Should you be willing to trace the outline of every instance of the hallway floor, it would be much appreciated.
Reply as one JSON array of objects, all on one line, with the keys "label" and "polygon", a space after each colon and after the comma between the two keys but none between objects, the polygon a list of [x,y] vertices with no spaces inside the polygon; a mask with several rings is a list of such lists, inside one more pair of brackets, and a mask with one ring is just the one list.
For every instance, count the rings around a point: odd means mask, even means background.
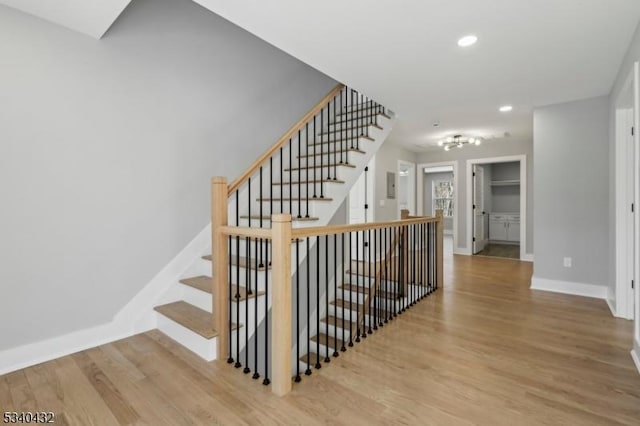
[{"label": "hallway floor", "polygon": [[157,332],[146,333],[0,377],[0,406],[3,411],[54,411],[57,424],[87,425],[136,424],[170,425],[189,424],[324,424],[367,425],[375,424],[484,425],[639,425],[640,413],[640,377],[630,357],[632,323],[612,318],[604,301],[528,290],[532,264],[488,257],[455,256],[446,258],[446,286],[380,330],[297,385],[289,396],[278,399],[268,389],[223,362],[206,363]]},{"label": "hallway floor", "polygon": [[481,256],[485,256],[505,258],[516,259],[520,259],[520,245],[507,244],[489,243],[485,247],[482,251],[478,252],[476,255]]}]

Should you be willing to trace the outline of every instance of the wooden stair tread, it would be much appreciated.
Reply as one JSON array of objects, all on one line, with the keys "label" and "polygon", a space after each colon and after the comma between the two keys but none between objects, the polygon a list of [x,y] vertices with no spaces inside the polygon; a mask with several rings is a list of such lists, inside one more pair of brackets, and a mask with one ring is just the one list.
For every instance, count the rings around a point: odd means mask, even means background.
[{"label": "wooden stair tread", "polygon": [[346,181],[335,179],[322,179],[324,180],[317,179],[315,182],[310,180],[309,181],[287,182],[273,182],[272,185],[277,186],[288,186],[290,183],[292,187],[293,186],[307,184],[312,184],[333,183],[344,184],[345,182]]},{"label": "wooden stair tread", "polygon": [[304,355],[300,357],[300,361],[304,363],[308,364],[312,367],[318,363],[322,363],[325,359],[325,355],[321,355],[317,354],[314,352],[310,352],[309,357],[305,353]]},{"label": "wooden stair tread", "polygon": [[[353,128],[337,129],[334,131],[329,131],[316,134],[319,136],[323,136],[336,134],[342,131],[351,131],[368,127],[373,127],[378,129],[383,130],[383,127],[372,123],[367,124],[359,126],[353,126]],[[359,135],[362,136],[366,136],[364,135]]]},{"label": "wooden stair tread", "polygon": [[335,151],[323,152],[298,156],[296,157],[299,158],[306,158],[319,156],[334,155],[339,155],[343,153],[347,153],[352,152],[362,154],[366,154],[366,152],[362,150],[355,148],[348,148],[342,151]]},{"label": "wooden stair tread", "polygon": [[[217,336],[218,332],[211,326],[211,318],[212,314],[183,301],[178,301],[155,307],[154,310],[194,332],[207,339],[211,339]],[[233,329],[237,328],[237,324],[233,324]]]},{"label": "wooden stair tread", "polygon": [[[368,286],[361,286],[363,285],[358,286],[348,283],[344,283],[339,289],[343,288],[347,291],[357,292],[363,294],[368,294],[369,290]],[[398,293],[394,291],[384,291],[382,287],[375,293],[380,297],[387,298],[395,298],[400,297]]]},{"label": "wooden stair tread", "polygon": [[324,333],[319,333],[321,334],[313,336],[310,340],[317,343],[319,338],[319,343],[333,349],[340,349],[343,345],[343,341],[339,338],[337,338],[337,342],[335,337],[329,336]]},{"label": "wooden stair tread", "polygon": [[355,323],[350,321],[346,319],[344,321],[344,328],[343,326],[343,319],[331,315],[322,319],[321,318],[321,322],[325,323],[332,327],[343,328],[346,330],[354,330],[357,328]]},{"label": "wooden stair tread", "polygon": [[[348,111],[342,112],[336,115],[336,117],[340,117],[346,115],[364,111],[368,113],[365,115],[360,117],[356,117],[353,119],[358,118],[369,118],[379,116],[389,119],[392,117],[382,112],[377,112],[373,114],[369,113],[370,112],[365,106],[365,109],[361,109],[352,111]],[[345,122],[343,121],[338,121],[337,123],[341,122]]]},{"label": "wooden stair tread", "polygon": [[[284,198],[257,198],[256,201],[268,202],[269,201],[290,201],[288,200],[294,201],[298,201],[298,197],[289,198],[291,197],[288,197]],[[334,201],[332,200],[334,199],[325,197],[323,198],[319,198],[321,197],[314,198],[310,197],[307,201]],[[306,202],[307,198],[303,197],[299,197],[301,202]]]},{"label": "wooden stair tread", "polygon": [[[247,258],[243,256],[237,257],[239,256],[232,255],[231,258],[232,265],[238,265],[243,268],[246,268],[248,264],[247,262]],[[201,257],[203,259],[208,261],[212,261],[212,255],[206,255]],[[267,268],[264,266],[258,268],[258,270],[263,271]],[[255,263],[254,261],[251,265],[251,269],[255,269]],[[270,262],[268,266],[271,270],[271,266]]]},{"label": "wooden stair tread", "polygon": [[338,163],[336,164],[332,163],[330,164],[316,165],[304,167],[300,167],[288,168],[284,169],[284,171],[295,171],[311,169],[318,168],[324,168],[343,167],[356,168],[356,165],[343,163],[342,164]]},{"label": "wooden stair tread", "polygon": [[[263,221],[269,221],[271,220],[271,216],[265,216],[255,215],[247,216],[249,215],[244,215],[239,218],[244,219],[259,220],[261,217]],[[316,221],[320,219],[316,217],[303,217],[299,218],[295,216],[292,216],[292,222],[297,222],[295,221],[301,222],[312,221]],[[286,200],[284,197],[282,201]],[[279,198],[276,200],[279,201]]]},{"label": "wooden stair tread", "polygon": [[364,139],[373,142],[375,141],[375,139],[366,135],[359,135],[357,136],[348,136],[343,138],[341,137],[330,140],[322,141],[316,141],[308,144],[308,146],[321,145],[332,143],[346,142],[359,140],[360,139]]},{"label": "wooden stair tread", "polygon": [[[205,292],[211,294],[211,284],[212,278],[207,276],[198,276],[180,280],[181,283]],[[240,300],[245,300],[247,297],[247,289],[244,287],[233,284],[232,283],[231,294],[235,301],[235,296],[239,291],[240,296]],[[257,297],[255,291],[249,295],[249,298]],[[264,295],[264,291],[258,291],[257,296],[261,296]]]},{"label": "wooden stair tread", "polygon": [[[341,308],[344,306],[345,310],[350,310],[354,311],[357,310],[361,310],[366,306],[362,304],[358,304],[354,301],[351,302],[351,309],[349,309],[350,303],[348,300],[337,299],[337,300],[330,302],[330,304],[336,306],[337,308]],[[378,315],[385,317],[387,313],[386,311],[382,309],[378,309]]]}]

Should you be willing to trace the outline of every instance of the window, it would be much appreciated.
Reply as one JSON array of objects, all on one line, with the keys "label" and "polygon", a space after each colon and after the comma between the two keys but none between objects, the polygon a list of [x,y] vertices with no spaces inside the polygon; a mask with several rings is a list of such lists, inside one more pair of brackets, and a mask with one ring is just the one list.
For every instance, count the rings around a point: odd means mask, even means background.
[{"label": "window", "polygon": [[453,217],[453,183],[452,179],[447,181],[434,181],[432,184],[432,196],[433,216],[438,209],[442,209],[445,217]]}]

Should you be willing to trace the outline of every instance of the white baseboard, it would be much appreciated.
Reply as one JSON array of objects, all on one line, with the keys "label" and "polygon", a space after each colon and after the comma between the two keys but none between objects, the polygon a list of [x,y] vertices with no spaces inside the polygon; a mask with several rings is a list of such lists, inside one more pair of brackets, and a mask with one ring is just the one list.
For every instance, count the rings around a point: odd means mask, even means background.
[{"label": "white baseboard", "polygon": [[608,306],[611,312],[614,317],[617,317],[616,313],[616,309],[614,308],[613,301],[607,296],[605,300],[606,300]]},{"label": "white baseboard", "polygon": [[465,248],[461,248],[459,247],[454,249],[453,253],[457,255],[463,255],[470,256],[472,255],[471,250]]},{"label": "white baseboard", "polygon": [[533,253],[526,253],[522,259],[520,260],[530,262],[534,262],[534,257]]},{"label": "white baseboard", "polygon": [[173,286],[179,288],[176,284],[186,270],[210,245],[210,224],[204,229],[141,290],[109,323],[77,331],[61,336],[25,345],[0,352],[0,375],[4,374],[81,351],[122,339],[157,327],[157,318],[153,309],[156,305],[166,301],[159,298],[171,298],[171,292],[166,292]]},{"label": "white baseboard", "polygon": [[531,282],[530,288],[533,290],[537,290],[554,292],[582,296],[603,299],[607,299],[607,287],[590,284],[572,282],[540,278],[533,276]]},{"label": "white baseboard", "polygon": [[634,338],[634,348],[631,352],[631,356],[638,371],[640,374],[640,342],[637,342]]}]

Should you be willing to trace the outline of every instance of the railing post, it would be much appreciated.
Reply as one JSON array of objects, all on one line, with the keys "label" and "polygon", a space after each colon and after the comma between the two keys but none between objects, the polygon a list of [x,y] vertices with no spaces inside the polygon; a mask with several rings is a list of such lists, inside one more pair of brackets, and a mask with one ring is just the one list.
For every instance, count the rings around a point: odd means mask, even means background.
[{"label": "railing post", "polygon": [[213,308],[212,323],[213,328],[218,332],[216,348],[217,348],[217,359],[226,359],[226,352],[229,347],[229,329],[228,325],[229,317],[229,303],[230,299],[228,277],[229,254],[225,238],[221,231],[221,227],[228,225],[228,209],[227,205],[228,193],[227,179],[223,177],[213,177],[211,181],[211,221],[212,243],[212,304]]},{"label": "railing post", "polygon": [[279,396],[285,395],[292,390],[292,368],[291,351],[292,347],[291,294],[291,240],[292,236],[291,215],[287,214],[274,214],[272,218],[272,322],[272,343],[271,347],[272,357],[272,392]]},{"label": "railing post", "polygon": [[402,209],[401,212],[401,220],[409,219],[408,218],[409,214],[409,210],[405,209]]},{"label": "railing post", "polygon": [[436,238],[436,250],[437,256],[436,260],[437,264],[436,269],[437,272],[436,283],[437,288],[442,288],[443,284],[443,274],[444,270],[443,265],[443,245],[444,223],[443,210],[439,208],[436,212],[437,223]]}]

